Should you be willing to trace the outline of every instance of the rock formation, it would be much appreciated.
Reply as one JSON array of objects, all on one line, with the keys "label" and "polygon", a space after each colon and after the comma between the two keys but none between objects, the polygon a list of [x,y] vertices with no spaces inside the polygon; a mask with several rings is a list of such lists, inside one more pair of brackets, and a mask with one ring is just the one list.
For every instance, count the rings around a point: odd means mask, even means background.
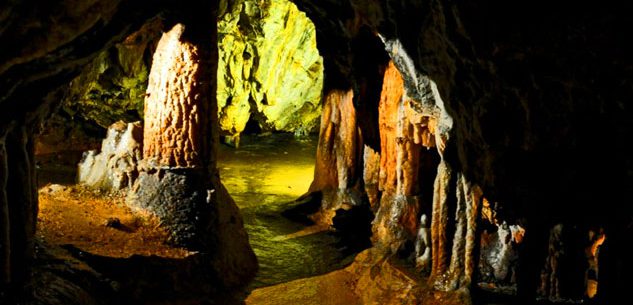
[{"label": "rock formation", "polygon": [[361,175],[359,167],[361,156],[361,142],[353,100],[353,92],[333,90],[325,95],[316,158],[314,179],[307,193],[321,192],[322,196],[322,213],[315,217],[320,221],[330,223],[334,211],[341,208],[348,209],[362,204],[359,190]]},{"label": "rock formation", "polygon": [[419,220],[422,214],[430,216],[432,194],[421,194],[425,192],[430,193],[437,160],[433,133],[436,120],[415,110],[411,106],[413,102],[406,94],[402,78],[394,64],[391,62],[385,72],[380,103],[378,107],[379,117],[380,143],[380,163],[377,186],[381,196],[375,222],[373,239],[391,248],[394,253],[402,248],[407,241],[411,242],[415,240],[420,226]]},{"label": "rock formation", "polygon": [[68,124],[79,121],[98,126],[102,128],[107,128],[118,120],[129,122],[140,120],[143,116],[143,102],[145,95],[152,55],[163,28],[163,23],[161,19],[155,18],[117,44],[112,48],[100,53],[92,62],[83,68],[81,74],[72,81],[59,111],[61,116],[72,118]]},{"label": "rock formation", "polygon": [[134,183],[138,177],[138,168],[142,155],[141,145],[143,140],[142,137],[143,130],[140,122],[132,123],[126,123],[120,121],[109,127],[106,138],[103,140],[100,151],[92,150],[85,152],[79,165],[78,174],[78,182],[87,185],[91,187],[108,191],[115,191],[128,190]]},{"label": "rock formation", "polygon": [[0,270],[0,299],[12,302],[32,292],[29,285],[30,271],[33,255],[37,208],[37,197],[34,152],[34,136],[43,118],[48,116],[56,107],[63,96],[63,90],[59,88],[68,84],[78,73],[82,66],[94,59],[97,54],[130,33],[133,28],[137,28],[151,16],[157,13],[157,9],[137,10],[138,3],[129,2],[119,5],[119,1],[96,1],[79,5],[71,1],[52,4],[44,9],[38,4],[10,2],[2,6],[0,34],[1,44],[6,47],[1,54],[0,106],[3,110],[0,114],[0,136],[2,144],[2,161],[0,165],[0,219],[0,249],[2,266]]},{"label": "rock formation", "polygon": [[263,131],[281,131],[306,134],[317,130],[321,109],[320,105],[323,85],[323,63],[316,46],[315,28],[311,21],[289,1],[270,1],[239,0],[241,1],[221,1],[218,25],[218,46],[220,51],[218,67],[218,89],[219,123],[224,135],[237,136],[244,130],[250,118]]},{"label": "rock formation", "polygon": [[[170,242],[209,253],[215,258],[213,267],[226,286],[234,286],[242,283],[253,275],[257,267],[255,256],[250,247],[241,217],[235,204],[219,180],[216,164],[218,137],[218,126],[216,117],[215,86],[212,78],[217,55],[210,46],[214,43],[215,27],[201,19],[187,24],[177,24],[161,37],[154,55],[145,102],[145,119],[143,133],[143,160],[139,168],[139,177],[128,197],[128,204],[154,213],[171,234]],[[208,10],[207,15],[212,12],[208,6],[202,6]]]},{"label": "rock formation", "polygon": [[34,250],[34,239],[37,215],[37,194],[31,192],[36,189],[34,152],[32,138],[32,131],[24,126],[14,126],[7,130],[3,130],[0,140],[0,300],[5,297],[5,293],[10,297],[14,294],[20,296],[24,289],[22,286],[30,280],[30,269],[32,262],[32,254]]}]

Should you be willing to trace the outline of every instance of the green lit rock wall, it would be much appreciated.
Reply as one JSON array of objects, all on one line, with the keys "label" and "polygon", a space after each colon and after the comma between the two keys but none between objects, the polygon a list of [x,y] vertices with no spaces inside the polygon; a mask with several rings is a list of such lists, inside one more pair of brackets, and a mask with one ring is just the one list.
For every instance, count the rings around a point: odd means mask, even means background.
[{"label": "green lit rock wall", "polygon": [[158,20],[153,20],[112,48],[102,52],[89,65],[85,66],[81,74],[71,82],[70,86],[61,110],[68,117],[92,123],[106,129],[113,123],[120,120],[130,122],[142,119],[143,111],[143,103],[147,86],[149,67],[153,49],[161,33],[162,23]]},{"label": "green lit rock wall", "polygon": [[225,134],[236,135],[243,131],[249,119],[255,120],[263,131],[284,131],[300,133],[317,131],[321,109],[320,103],[323,83],[323,61],[316,47],[315,28],[311,21],[292,2],[281,0],[254,0],[226,1],[220,3],[218,31],[219,45],[218,88],[219,120],[221,128]]}]

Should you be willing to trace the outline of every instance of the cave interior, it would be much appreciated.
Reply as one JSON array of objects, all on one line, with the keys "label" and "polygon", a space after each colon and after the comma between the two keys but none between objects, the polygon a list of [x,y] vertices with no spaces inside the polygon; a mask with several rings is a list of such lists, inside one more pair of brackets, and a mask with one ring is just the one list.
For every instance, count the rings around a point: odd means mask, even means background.
[{"label": "cave interior", "polygon": [[53,2],[26,0],[0,4],[0,304],[70,305],[165,304],[623,304],[633,283],[633,150],[627,139],[633,139],[633,61],[631,4],[611,1],[596,5],[565,1],[555,4],[538,1],[356,0],[271,0],[201,1],[71,0]]}]

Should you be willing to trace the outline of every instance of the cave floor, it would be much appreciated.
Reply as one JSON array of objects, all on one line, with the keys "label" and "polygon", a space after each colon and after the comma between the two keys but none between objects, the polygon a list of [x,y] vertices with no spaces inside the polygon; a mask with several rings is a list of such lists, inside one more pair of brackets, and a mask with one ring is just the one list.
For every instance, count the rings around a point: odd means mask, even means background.
[{"label": "cave floor", "polygon": [[[380,249],[372,248],[357,254],[357,250],[346,249],[337,237],[325,228],[293,222],[281,216],[281,212],[295,204],[294,200],[307,190],[312,179],[316,139],[296,139],[290,135],[273,135],[265,137],[245,137],[239,149],[221,146],[218,164],[222,180],[240,208],[251,242],[259,261],[260,271],[244,295],[244,302],[249,305],[294,304],[354,305],[359,304],[471,304],[466,294],[433,292],[422,284],[425,280],[393,258],[386,257]],[[56,257],[73,261],[77,255],[61,250],[56,250],[55,246],[71,245],[78,250],[99,256],[115,258],[128,258],[134,254],[179,259],[192,256],[190,252],[164,244],[167,235],[158,225],[157,220],[149,216],[133,212],[123,204],[124,198],[100,193],[73,184],[74,157],[66,163],[54,165],[46,164],[40,172],[40,211],[38,217],[38,236]],[[201,299],[191,295],[195,299],[188,301],[169,301],[164,304],[198,304]],[[104,268],[92,260],[90,265],[111,270],[111,262]],[[129,270],[123,272],[127,277],[131,274]]]},{"label": "cave floor", "polygon": [[164,243],[167,237],[167,232],[160,227],[157,219],[146,214],[134,212],[125,206],[123,197],[103,194],[77,185],[66,186],[58,184],[49,184],[40,188],[39,193],[38,235],[40,239],[53,246],[72,245],[81,250],[97,255],[122,258],[131,256],[135,254],[148,256],[153,255],[170,258],[184,258],[192,253],[184,249],[172,247]]},{"label": "cave floor", "polygon": [[416,304],[427,305],[464,305],[471,304],[468,293],[461,291],[447,293],[443,292],[433,291],[425,285],[426,281],[395,258],[384,256],[385,251],[377,248],[370,248],[357,255],[353,263],[343,269],[337,270],[323,275],[301,279],[268,287],[253,290],[244,303],[248,305],[271,305],[292,304],[315,305],[358,305],[362,304],[403,305],[412,305]]}]

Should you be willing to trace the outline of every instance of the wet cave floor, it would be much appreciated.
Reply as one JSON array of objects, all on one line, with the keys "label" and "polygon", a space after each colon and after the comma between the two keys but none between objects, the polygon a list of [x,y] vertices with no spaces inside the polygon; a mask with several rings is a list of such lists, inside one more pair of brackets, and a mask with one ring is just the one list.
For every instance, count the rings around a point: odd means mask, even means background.
[{"label": "wet cave floor", "polygon": [[352,262],[355,253],[347,250],[336,236],[325,228],[316,225],[310,226],[292,221],[282,216],[282,212],[297,204],[295,200],[307,192],[313,177],[317,140],[316,136],[297,138],[290,134],[274,134],[265,136],[247,135],[242,137],[240,145],[237,149],[223,145],[220,146],[218,165],[222,181],[240,209],[251,243],[259,262],[259,271],[249,288],[255,288],[268,286],[322,274],[339,269]]}]

